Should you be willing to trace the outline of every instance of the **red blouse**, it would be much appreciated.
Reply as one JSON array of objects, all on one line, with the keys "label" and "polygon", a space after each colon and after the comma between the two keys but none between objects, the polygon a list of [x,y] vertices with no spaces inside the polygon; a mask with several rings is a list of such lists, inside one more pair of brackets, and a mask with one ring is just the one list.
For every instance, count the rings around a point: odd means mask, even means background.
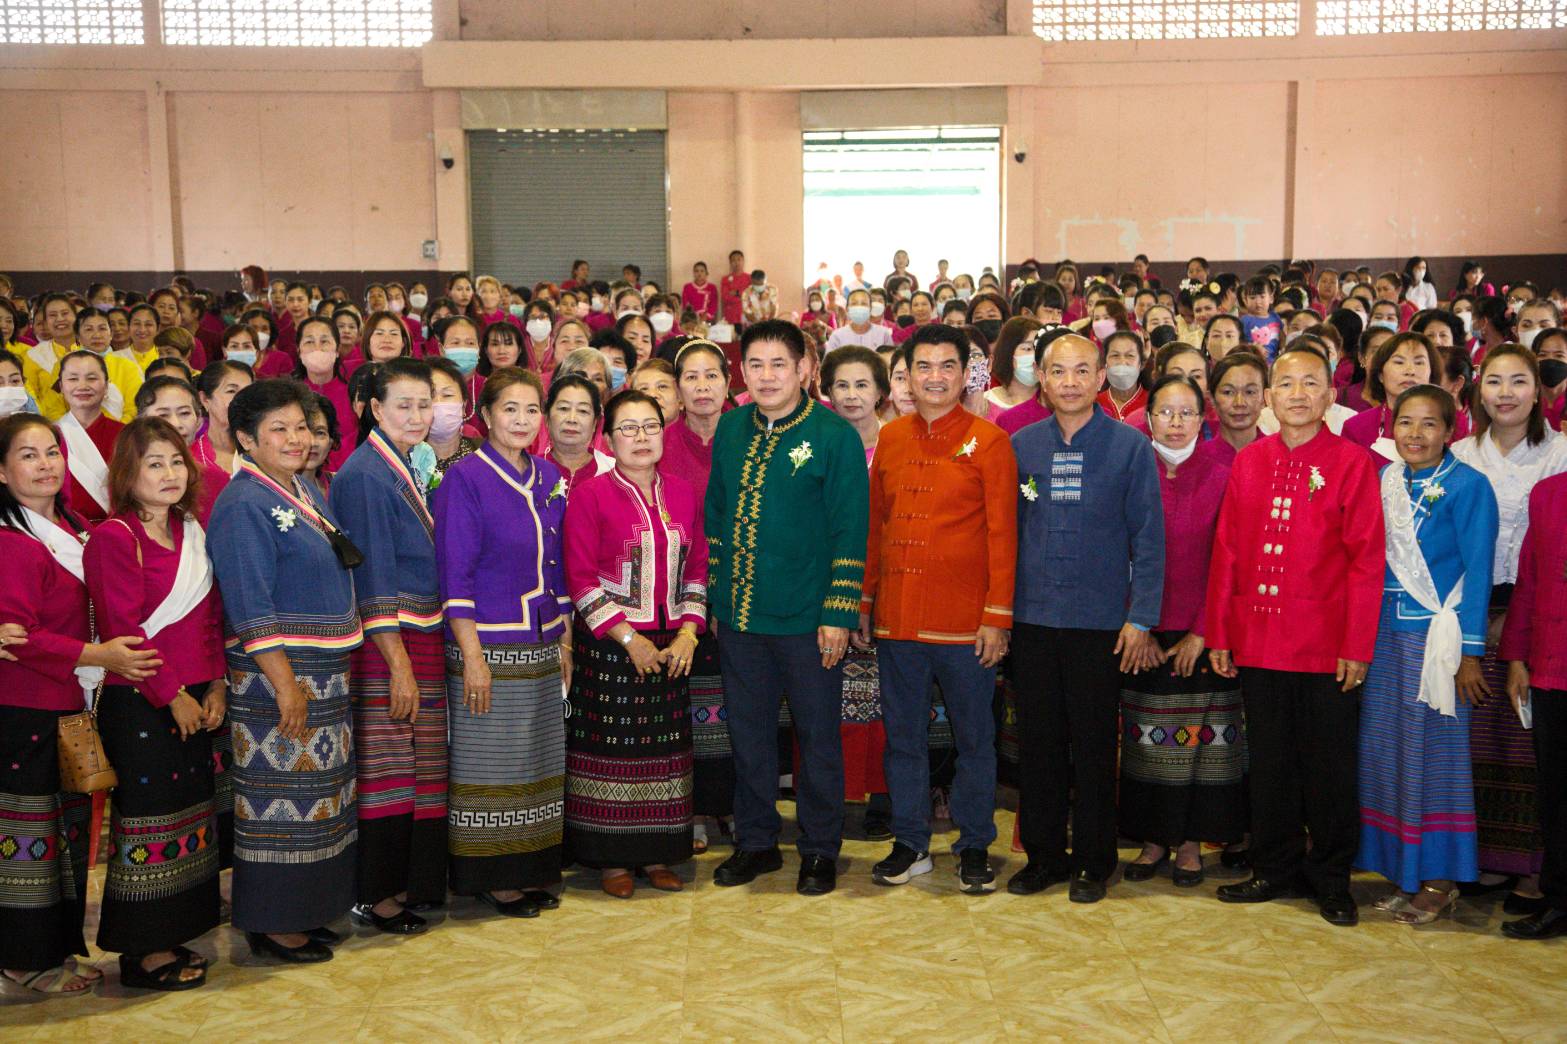
[{"label": "red blouse", "polygon": [[0,705],[59,711],[80,711],[84,705],[83,693],[74,672],[84,646],[90,639],[87,587],[57,563],[43,543],[25,533],[0,526],[0,556],[6,564],[6,582],[0,585],[0,621],[20,624],[27,630],[27,643],[6,647],[17,661],[0,660]]},{"label": "red blouse", "polygon": [[660,474],[677,476],[695,487],[699,495],[705,493],[712,466],[712,442],[705,443],[687,424],[683,413],[664,428],[664,453],[659,466]]},{"label": "red blouse", "polygon": [[1159,630],[1204,632],[1207,583],[1214,533],[1230,470],[1229,466],[1214,456],[1198,451],[1180,465],[1174,478],[1170,478],[1162,459],[1158,467],[1165,518],[1165,576]]},{"label": "red blouse", "polygon": [[148,534],[134,511],[123,511],[113,516],[95,530],[84,554],[84,570],[95,613],[100,642],[122,636],[140,636],[147,640],[143,647],[156,649],[164,662],[151,676],[137,683],[109,673],[107,684],[133,686],[155,707],[168,706],[182,686],[210,681],[225,675],[221,601],[215,584],[201,603],[180,620],[149,636],[141,629],[140,622],[152,614],[173,588],[184,540],[183,525],[171,519],[174,550],[159,545]]},{"label": "red blouse", "polygon": [[1529,525],[1522,544],[1516,585],[1502,634],[1498,657],[1503,659],[1525,661],[1531,673],[1531,686],[1536,689],[1567,690],[1567,546],[1559,537],[1567,528],[1567,473],[1540,480],[1529,494]]},{"label": "red blouse", "polygon": [[[79,483],[68,481],[67,507],[92,525],[96,525],[108,517],[108,513]],[[114,445],[118,435],[125,425],[110,418],[104,413],[85,429],[90,439],[98,449],[106,465],[112,458]],[[62,452],[65,447],[62,440]]]}]

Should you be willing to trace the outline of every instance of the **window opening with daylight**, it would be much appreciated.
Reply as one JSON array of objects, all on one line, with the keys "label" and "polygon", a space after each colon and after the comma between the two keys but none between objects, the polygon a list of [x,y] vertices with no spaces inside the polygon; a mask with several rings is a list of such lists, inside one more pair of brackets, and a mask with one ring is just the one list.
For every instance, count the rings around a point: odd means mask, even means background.
[{"label": "window opening with daylight", "polygon": [[416,47],[431,39],[433,25],[432,0],[162,0],[163,40],[170,45],[306,47]]},{"label": "window opening with daylight", "polygon": [[1210,0],[1206,2],[1178,2],[1162,0],[1033,0],[1032,20],[1034,35],[1051,42],[1280,37],[1296,36],[1299,24],[1299,0],[1272,2],[1241,2],[1237,0]]},{"label": "window opening with daylight", "polygon": [[1567,0],[1317,0],[1315,30],[1318,36],[1356,35],[1390,33],[1496,30],[1567,29]]},{"label": "window opening with daylight", "polygon": [[919,129],[807,132],[803,135],[804,173],[805,283],[841,276],[847,286],[854,261],[863,262],[865,278],[876,286],[891,269],[894,251],[908,250],[911,268],[927,286],[936,275],[938,260],[948,259],[950,275],[967,272],[977,279],[984,268],[1000,264],[1000,132],[998,128],[935,127]]},{"label": "window opening with daylight", "polygon": [[0,43],[27,44],[109,44],[140,45],[144,43],[143,0],[0,0]]}]

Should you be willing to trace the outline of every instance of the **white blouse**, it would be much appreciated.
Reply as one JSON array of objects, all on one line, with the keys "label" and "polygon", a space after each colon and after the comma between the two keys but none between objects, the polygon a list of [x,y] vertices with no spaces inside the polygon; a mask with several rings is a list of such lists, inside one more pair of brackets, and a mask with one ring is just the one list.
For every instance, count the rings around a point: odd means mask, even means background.
[{"label": "white blouse", "polygon": [[1548,428],[1543,442],[1532,445],[1525,439],[1504,455],[1491,436],[1470,436],[1454,443],[1451,448],[1457,458],[1484,474],[1490,482],[1498,502],[1500,523],[1493,564],[1493,584],[1516,583],[1522,541],[1528,529],[1528,500],[1533,487],[1543,479],[1567,471],[1567,437]]},{"label": "white blouse", "polygon": [[1406,292],[1405,297],[1419,309],[1424,310],[1437,308],[1438,304],[1438,297],[1434,285],[1427,280],[1413,286]]}]

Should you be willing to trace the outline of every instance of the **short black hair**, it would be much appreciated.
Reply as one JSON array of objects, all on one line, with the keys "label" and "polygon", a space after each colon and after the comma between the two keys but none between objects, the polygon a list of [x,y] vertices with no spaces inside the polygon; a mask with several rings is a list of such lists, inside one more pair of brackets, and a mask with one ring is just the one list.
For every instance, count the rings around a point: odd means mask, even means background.
[{"label": "short black hair", "polygon": [[614,421],[620,412],[629,405],[640,404],[651,406],[661,423],[665,422],[662,407],[654,397],[645,392],[627,388],[610,397],[603,409],[603,430],[607,438]]},{"label": "short black hair", "polygon": [[912,375],[914,354],[917,347],[950,344],[956,348],[960,365],[966,365],[969,353],[968,337],[957,327],[941,323],[932,323],[921,327],[901,345],[895,358],[901,358]]},{"label": "short black hair", "polygon": [[297,405],[307,414],[313,409],[311,398],[315,393],[302,383],[291,379],[273,378],[258,381],[239,391],[229,405],[229,422],[231,431],[244,434],[254,440],[258,437],[260,423],[266,415],[291,405]]},{"label": "short black hair", "polygon": [[784,344],[796,361],[803,359],[806,353],[805,337],[799,327],[787,320],[779,319],[770,319],[755,323],[747,327],[741,337],[741,358],[743,363],[752,345],[760,341],[776,341]]},{"label": "short black hair", "polygon": [[598,386],[586,377],[576,373],[558,375],[553,379],[543,405],[546,416],[559,397],[560,393],[569,388],[578,388],[586,391],[589,396],[594,416],[599,418],[603,413],[603,405]]},{"label": "short black hair", "polygon": [[200,406],[195,390],[188,380],[169,376],[157,376],[148,379],[142,384],[135,395],[134,404],[138,413],[142,412],[152,407],[160,391],[170,388],[178,388],[190,396],[198,411]]},{"label": "short black hair", "polygon": [[1206,409],[1206,397],[1201,388],[1193,378],[1183,374],[1168,374],[1159,378],[1154,384],[1148,395],[1145,416],[1151,416],[1158,396],[1164,389],[1179,385],[1192,391],[1196,397],[1199,419],[1203,416]]}]

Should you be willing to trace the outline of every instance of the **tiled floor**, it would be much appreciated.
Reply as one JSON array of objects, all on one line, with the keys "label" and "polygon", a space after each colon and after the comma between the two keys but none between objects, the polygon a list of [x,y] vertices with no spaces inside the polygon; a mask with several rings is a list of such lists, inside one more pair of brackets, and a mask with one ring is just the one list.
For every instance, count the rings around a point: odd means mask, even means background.
[{"label": "tiled floor", "polygon": [[[1142,885],[1116,883],[1098,906],[1072,906],[1061,886],[1033,898],[957,894],[951,856],[938,856],[938,872],[900,890],[876,887],[867,873],[886,845],[849,842],[835,894],[810,901],[793,894],[795,863],[747,888],[716,889],[710,875],[729,850],[721,845],[682,871],[698,883],[679,895],[640,890],[629,902],[609,899],[586,874],[571,878],[562,908],[529,922],[499,919],[473,901],[459,900],[426,937],[396,941],[361,932],[327,965],[287,969],[253,960],[237,933],[225,927],[196,946],[218,956],[206,988],[178,995],[126,994],[114,981],[113,960],[102,960],[111,980],[92,997],[33,1002],[8,991],[0,1016],[0,1041],[236,1040],[388,1041],[619,1040],[1073,1040],[1077,1041],[1492,1040],[1567,1041],[1567,942],[1519,943],[1500,937],[1498,905],[1462,902],[1457,916],[1420,931],[1402,927],[1368,906],[1385,885],[1357,881],[1364,921],[1356,930],[1329,927],[1304,900],[1238,908],[1214,901],[1215,876],[1194,891],[1176,890],[1166,876]],[[995,857],[1008,859],[1001,878],[1021,864],[1005,848],[1013,816],[999,812]],[[951,835],[933,845],[945,854]]]}]

